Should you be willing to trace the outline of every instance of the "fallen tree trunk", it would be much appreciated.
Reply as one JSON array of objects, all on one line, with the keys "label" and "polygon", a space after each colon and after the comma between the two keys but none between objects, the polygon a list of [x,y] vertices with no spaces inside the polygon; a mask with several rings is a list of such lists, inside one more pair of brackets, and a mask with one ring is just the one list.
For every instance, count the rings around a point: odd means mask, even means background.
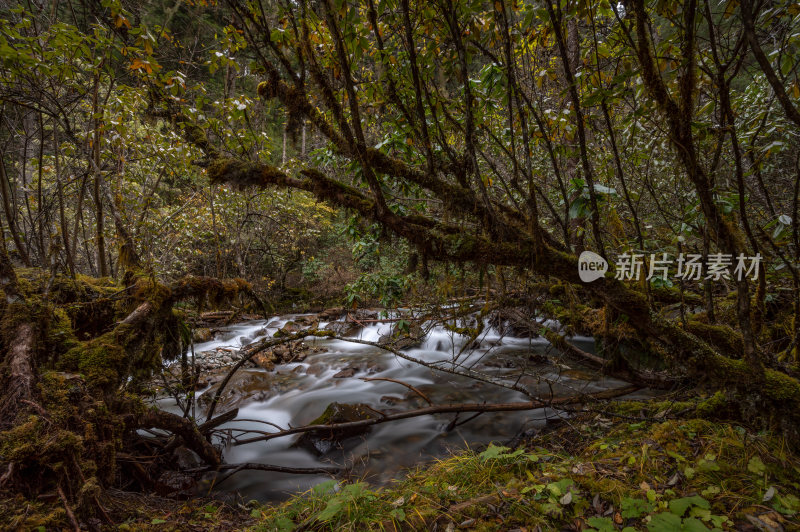
[{"label": "fallen tree trunk", "polygon": [[305,426],[292,428],[247,439],[237,440],[234,445],[243,445],[256,442],[269,440],[290,435],[310,432],[339,431],[370,426],[398,420],[434,414],[472,412],[497,412],[520,411],[562,406],[613,398],[631,393],[641,388],[635,385],[630,385],[624,387],[591,394],[580,395],[565,397],[556,397],[549,400],[533,400],[528,402],[483,404],[479,403],[464,403],[444,405],[438,405],[402,412],[390,414],[379,413],[381,417],[365,419],[351,422]]},{"label": "fallen tree trunk", "polygon": [[142,414],[136,415],[129,421],[128,426],[133,429],[144,428],[155,428],[167,431],[181,437],[188,448],[192,449],[208,464],[215,467],[220,464],[220,452],[206,440],[196,425],[190,420],[165,411],[154,409],[150,409]]},{"label": "fallen tree trunk", "polygon": [[32,319],[35,315],[27,305],[19,290],[17,278],[7,254],[4,240],[0,240],[0,287],[5,292],[6,304],[2,320],[4,356],[0,360],[0,375],[6,374],[0,378],[0,390],[4,390],[0,399],[0,429],[7,428],[13,425],[21,408],[32,401],[35,380],[34,369],[34,360],[36,340],[35,327]]}]

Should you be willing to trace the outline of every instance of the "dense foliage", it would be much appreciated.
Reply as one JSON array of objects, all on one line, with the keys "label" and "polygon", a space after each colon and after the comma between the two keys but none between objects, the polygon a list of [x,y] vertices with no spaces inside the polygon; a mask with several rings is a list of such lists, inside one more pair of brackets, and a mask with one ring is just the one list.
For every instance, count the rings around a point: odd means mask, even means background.
[{"label": "dense foliage", "polygon": [[[110,486],[152,491],[159,482],[137,470],[133,459],[150,453],[137,430],[157,428],[190,446],[210,469],[220,467],[220,453],[209,442],[213,426],[145,407],[138,396],[163,360],[183,357],[180,391],[193,398],[185,354],[190,337],[179,304],[192,312],[234,303],[239,311],[378,304],[387,307],[470,295],[483,319],[492,308],[520,318],[563,351],[587,358],[609,374],[649,387],[700,386],[715,392],[714,416],[781,433],[793,447],[800,441],[800,163],[798,133],[800,126],[800,7],[794,2],[763,0],[626,0],[618,3],[575,0],[298,0],[57,0],[3,4],[0,8],[0,196],[2,200],[0,282],[5,295],[0,322],[0,488],[27,500],[58,499],[64,507],[40,522],[77,524],[71,512],[111,521],[101,501]],[[555,317],[568,331],[594,335],[600,353],[586,355],[538,321]],[[608,273],[591,282],[581,280],[578,257],[587,250],[610,265]],[[156,466],[166,468],[175,440],[159,438]],[[482,327],[457,329],[473,341]],[[687,256],[703,268],[687,276]],[[281,343],[303,336],[291,330]]]}]

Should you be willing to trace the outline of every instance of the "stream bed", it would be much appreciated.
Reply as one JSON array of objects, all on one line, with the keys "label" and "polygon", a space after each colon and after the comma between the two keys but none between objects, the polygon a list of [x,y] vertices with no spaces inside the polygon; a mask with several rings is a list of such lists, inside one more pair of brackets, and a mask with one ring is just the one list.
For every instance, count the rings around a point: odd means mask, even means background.
[{"label": "stream bed", "polygon": [[[426,407],[428,402],[407,387],[390,381],[364,381],[364,377],[397,379],[418,389],[436,406],[451,403],[505,403],[531,400],[520,392],[426,367],[376,347],[339,340],[308,337],[305,342],[315,348],[303,361],[278,365],[271,371],[259,368],[242,368],[230,382],[216,415],[238,406],[238,417],[219,428],[274,432],[279,430],[263,421],[285,428],[306,425],[321,415],[330,403],[362,403],[378,411],[392,413]],[[523,431],[533,431],[566,414],[550,408],[525,411],[484,413],[446,432],[455,414],[428,415],[375,425],[367,434],[347,439],[342,448],[320,455],[292,446],[297,434],[238,446],[230,440],[223,451],[226,463],[254,462],[293,467],[346,466],[352,476],[380,486],[402,476],[405,470],[448,456],[453,451],[469,448],[477,449],[491,442],[504,444]],[[602,376],[562,356],[543,338],[516,338],[502,335],[489,326],[463,353],[459,352],[469,339],[440,326],[432,326],[418,346],[401,350],[413,358],[451,368],[463,367],[518,384],[543,398],[597,392],[624,386],[626,382]],[[301,475],[259,471],[240,471],[214,489],[239,493],[246,500],[279,501],[330,478],[323,475]],[[271,335],[299,315],[288,315],[265,320],[250,321],[220,328],[214,340],[194,345],[195,353],[235,349]],[[368,323],[351,337],[375,342],[392,331],[392,323]],[[594,340],[586,337],[574,337],[569,340],[585,351],[594,352]],[[198,395],[213,394],[226,371],[222,369]],[[160,407],[175,411],[175,402],[167,398],[159,401]],[[203,397],[199,397],[197,417],[204,421]],[[649,395],[649,390],[632,393],[631,398]],[[462,414],[460,421],[474,414]]]}]

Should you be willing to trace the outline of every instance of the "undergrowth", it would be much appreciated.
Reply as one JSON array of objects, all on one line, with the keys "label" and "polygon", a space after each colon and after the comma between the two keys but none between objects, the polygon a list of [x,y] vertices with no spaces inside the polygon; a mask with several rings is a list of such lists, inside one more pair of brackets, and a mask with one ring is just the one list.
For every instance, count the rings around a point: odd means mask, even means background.
[{"label": "undergrowth", "polygon": [[597,415],[576,418],[527,447],[515,450],[493,445],[481,452],[462,452],[411,473],[407,478],[387,488],[373,489],[363,482],[346,483],[326,482],[280,506],[252,511],[260,521],[257,532],[303,530],[510,530],[645,530],[649,532],[731,530],[744,524],[764,531],[779,524],[786,530],[799,529],[800,458],[788,449],[783,439],[768,433],[753,433],[739,426],[698,419],[618,422]]}]

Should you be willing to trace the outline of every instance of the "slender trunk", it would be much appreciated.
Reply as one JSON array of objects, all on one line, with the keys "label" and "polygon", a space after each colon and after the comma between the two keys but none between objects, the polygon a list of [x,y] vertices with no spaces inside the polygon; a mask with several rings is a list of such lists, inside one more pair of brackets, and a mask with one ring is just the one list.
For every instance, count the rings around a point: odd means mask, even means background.
[{"label": "slender trunk", "polygon": [[106,256],[104,230],[104,221],[103,202],[101,188],[101,147],[102,137],[101,133],[102,119],[99,115],[99,74],[95,75],[95,84],[93,96],[93,113],[95,117],[93,142],[92,149],[94,176],[93,189],[95,206],[96,222],[96,253],[99,276],[104,277],[109,276],[109,271]]},{"label": "slender trunk", "polygon": [[30,267],[31,263],[27,248],[21,238],[19,230],[17,226],[10,196],[10,183],[6,171],[4,161],[4,154],[0,152],[0,194],[2,195],[3,207],[11,236],[17,251],[25,267]]},{"label": "slender trunk", "polygon": [[70,275],[74,278],[75,274],[75,266],[71,248],[68,225],[65,213],[63,187],[61,179],[59,150],[58,133],[56,124],[54,122],[53,133],[53,147],[55,170],[55,176],[59,209],[59,222],[68,270]]}]

